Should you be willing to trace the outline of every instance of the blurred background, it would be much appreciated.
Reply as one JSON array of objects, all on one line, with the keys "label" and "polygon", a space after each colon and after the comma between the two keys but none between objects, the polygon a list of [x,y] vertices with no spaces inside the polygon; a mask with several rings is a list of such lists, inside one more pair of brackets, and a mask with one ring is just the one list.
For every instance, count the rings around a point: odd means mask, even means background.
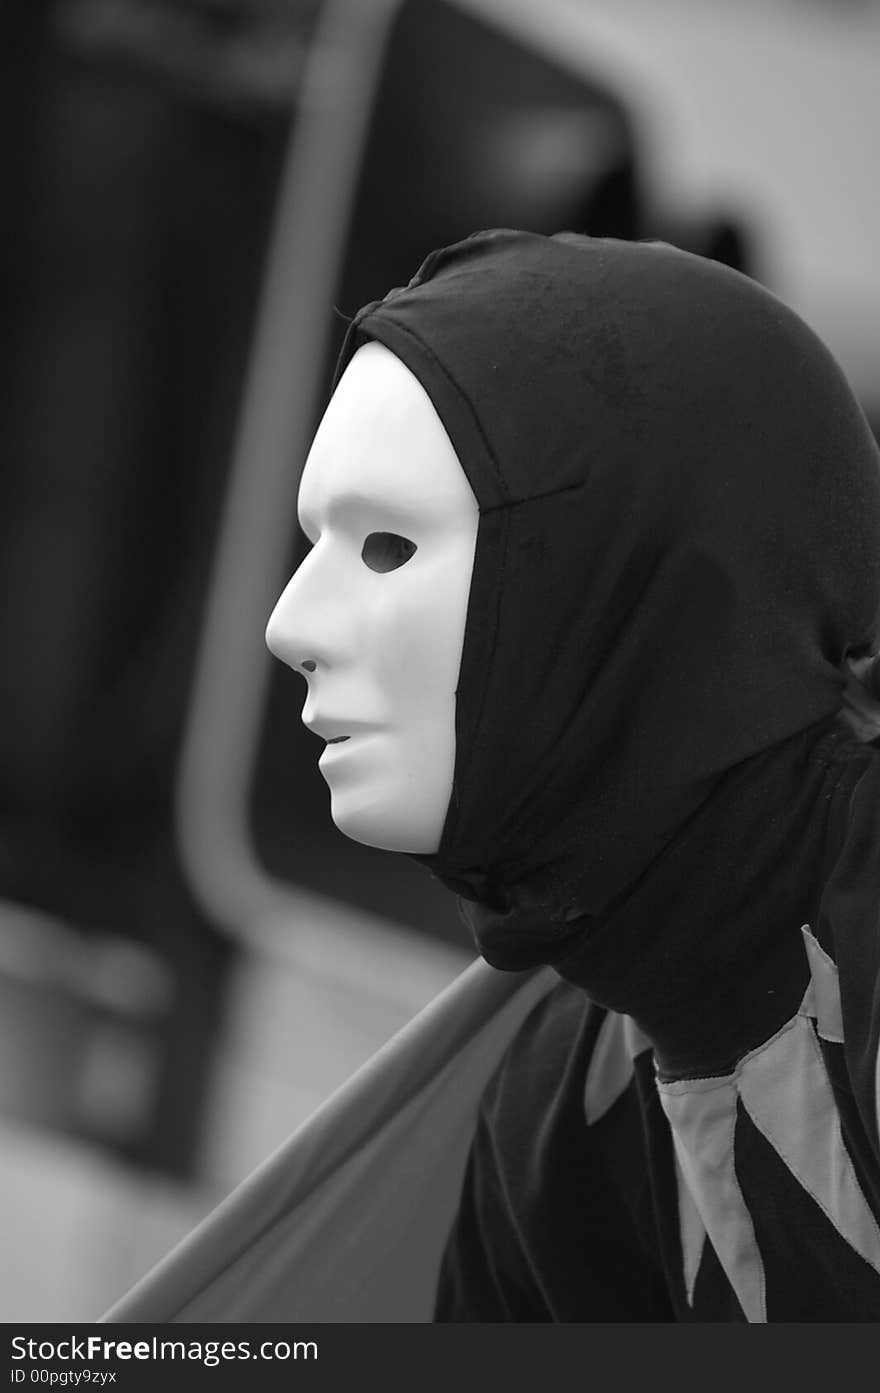
[{"label": "blurred background", "polygon": [[755,275],[793,305],[838,354],[876,430],[880,419],[880,210],[874,145],[880,124],[879,0],[665,0],[157,0],[8,0],[0,7],[5,221],[0,534],[0,1320],[93,1320],[472,957],[450,897],[410,861],[349,843],[331,824],[316,742],[299,724],[304,685],[264,651],[264,623],[300,552],[294,505],[299,475],[348,314],[411,276],[430,249],[490,225],[667,240]]}]

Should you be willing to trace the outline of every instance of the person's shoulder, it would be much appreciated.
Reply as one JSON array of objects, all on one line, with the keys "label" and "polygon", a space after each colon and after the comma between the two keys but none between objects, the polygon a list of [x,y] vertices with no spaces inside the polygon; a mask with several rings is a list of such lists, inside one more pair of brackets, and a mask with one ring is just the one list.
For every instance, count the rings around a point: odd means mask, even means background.
[{"label": "person's shoulder", "polygon": [[483,1106],[484,1115],[497,1126],[507,1121],[531,1117],[563,1102],[582,1108],[585,1081],[596,1041],[607,1013],[592,1002],[582,989],[560,979],[559,983],[534,1007],[510,1044],[485,1094]]}]

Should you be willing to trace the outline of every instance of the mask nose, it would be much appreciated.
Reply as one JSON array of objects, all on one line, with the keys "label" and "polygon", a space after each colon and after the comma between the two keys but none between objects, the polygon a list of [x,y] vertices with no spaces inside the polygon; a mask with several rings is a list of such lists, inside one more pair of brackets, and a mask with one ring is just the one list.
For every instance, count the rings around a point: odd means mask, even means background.
[{"label": "mask nose", "polygon": [[349,579],[343,569],[327,555],[319,543],[304,558],[281,594],[268,621],[265,637],[269,650],[289,667],[306,675],[339,663],[351,647],[352,608]]},{"label": "mask nose", "polygon": [[266,644],[272,654],[294,670],[312,673],[316,671],[321,653],[316,632],[316,619],[315,606],[308,603],[308,599],[304,592],[300,569],[291,578],[278,600],[269,618],[265,633]]}]

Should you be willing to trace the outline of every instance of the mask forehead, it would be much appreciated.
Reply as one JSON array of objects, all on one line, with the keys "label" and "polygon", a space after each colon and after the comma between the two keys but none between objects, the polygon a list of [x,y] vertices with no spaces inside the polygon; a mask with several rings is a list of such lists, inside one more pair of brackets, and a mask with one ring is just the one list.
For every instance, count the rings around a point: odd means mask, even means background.
[{"label": "mask forehead", "polygon": [[399,359],[381,344],[369,343],[358,350],[344,374],[320,424],[303,472],[298,505],[301,527],[312,540],[327,524],[367,525],[382,517],[405,533],[468,524],[476,506],[472,492],[448,436],[425,389]]}]

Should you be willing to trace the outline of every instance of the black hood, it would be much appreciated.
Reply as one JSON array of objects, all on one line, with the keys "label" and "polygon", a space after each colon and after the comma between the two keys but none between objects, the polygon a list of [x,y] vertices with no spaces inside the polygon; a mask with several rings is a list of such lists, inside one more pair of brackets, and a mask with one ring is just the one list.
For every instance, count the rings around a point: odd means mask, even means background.
[{"label": "black hood", "polygon": [[603,921],[730,775],[745,763],[832,719],[841,705],[841,659],[877,642],[880,604],[880,465],[874,439],[837,363],[808,327],[764,287],[735,271],[664,244],[498,230],[481,233],[430,255],[410,284],[363,308],[353,320],[337,372],[364,340],[377,339],[397,355],[426,387],[479,502],[480,522],[457,699],[457,752],[453,794],[437,856],[418,858],[461,895],[491,911],[481,947],[501,967],[554,960],[570,948],[578,924]]}]

